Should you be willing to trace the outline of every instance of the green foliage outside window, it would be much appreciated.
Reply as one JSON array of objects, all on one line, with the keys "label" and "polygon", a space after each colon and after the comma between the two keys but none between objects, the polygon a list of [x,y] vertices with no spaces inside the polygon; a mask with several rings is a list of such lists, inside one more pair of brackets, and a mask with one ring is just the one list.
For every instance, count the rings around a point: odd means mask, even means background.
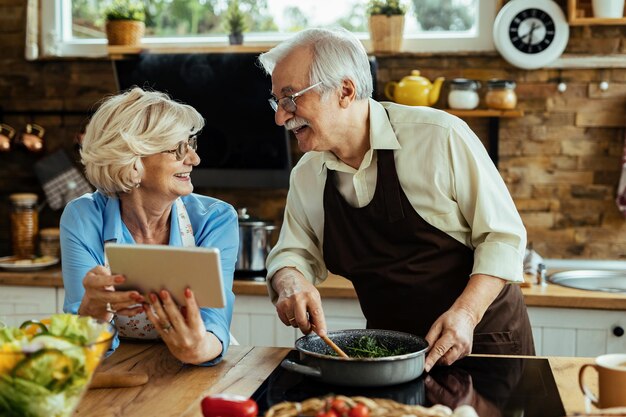
[{"label": "green foliage outside window", "polygon": [[[336,19],[331,25],[339,25],[353,32],[367,32],[367,14],[404,14],[407,10],[406,5],[411,5],[411,18],[422,31],[462,31],[471,29],[476,24],[475,5],[478,0],[336,0],[340,2],[345,1],[351,3],[349,9]],[[228,0],[134,0],[133,2],[143,4],[145,13],[146,37],[218,36],[227,33],[223,22],[227,13]],[[294,1],[282,11],[282,16],[273,16],[268,6],[268,0],[238,0],[239,5],[246,13],[247,33],[278,32],[277,22],[282,18],[281,28],[282,32],[295,32],[318,24],[314,22],[304,6],[300,7],[300,0]],[[71,0],[72,14],[72,35],[77,38],[104,38],[104,27],[105,17],[103,10],[113,4],[116,0]]]},{"label": "green foliage outside window", "polygon": [[416,16],[421,29],[425,31],[463,31],[470,30],[474,25],[476,18],[473,12],[474,8],[469,6],[467,1],[463,2],[452,0],[412,0]]}]

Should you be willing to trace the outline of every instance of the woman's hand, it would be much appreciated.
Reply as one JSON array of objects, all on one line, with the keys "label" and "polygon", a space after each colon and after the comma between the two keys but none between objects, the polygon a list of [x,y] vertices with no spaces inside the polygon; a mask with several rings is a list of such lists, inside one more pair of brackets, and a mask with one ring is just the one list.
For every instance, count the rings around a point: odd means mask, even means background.
[{"label": "woman's hand", "polygon": [[85,290],[78,312],[81,315],[87,315],[99,319],[107,321],[111,321],[114,314],[129,316],[133,316],[142,312],[144,308],[140,305],[145,299],[136,291],[115,291],[115,285],[122,284],[126,279],[120,275],[111,275],[110,270],[103,266],[97,266],[88,271],[83,280],[83,286]]},{"label": "woman's hand", "polygon": [[154,293],[149,294],[150,304],[144,304],[143,308],[148,318],[153,324],[172,354],[182,362],[194,364],[199,364],[216,358],[222,351],[222,344],[214,334],[206,331],[204,324],[201,318],[200,311],[192,291],[188,288],[184,292],[186,306],[180,308],[174,301],[168,291],[164,290],[160,291],[158,295]]},{"label": "woman's hand", "polygon": [[278,294],[278,299],[276,303],[276,308],[279,318],[285,325],[300,328],[304,334],[310,333],[312,329],[311,324],[315,325],[317,333],[321,336],[326,334],[326,325],[319,292],[296,268],[282,268],[273,276],[271,282],[273,287]]}]

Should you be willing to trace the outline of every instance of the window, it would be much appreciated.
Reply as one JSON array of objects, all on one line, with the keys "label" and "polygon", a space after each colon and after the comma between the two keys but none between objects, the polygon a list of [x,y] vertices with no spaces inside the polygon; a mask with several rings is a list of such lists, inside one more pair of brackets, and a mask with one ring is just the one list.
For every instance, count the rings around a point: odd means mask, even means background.
[{"label": "window", "polygon": [[[402,0],[408,11],[406,15],[404,50],[421,52],[493,50],[491,30],[496,10],[496,0]],[[366,11],[367,0],[239,0],[248,17],[245,41],[247,45],[271,46],[298,30],[308,27],[333,26],[340,25],[355,33],[369,48]],[[176,44],[181,46],[202,45],[225,46],[228,40],[219,18],[227,8],[228,0],[143,0],[146,7],[146,35],[143,43],[155,47]],[[83,56],[106,55],[102,11],[111,0],[51,0],[42,2],[42,40],[44,53],[48,55]]]}]

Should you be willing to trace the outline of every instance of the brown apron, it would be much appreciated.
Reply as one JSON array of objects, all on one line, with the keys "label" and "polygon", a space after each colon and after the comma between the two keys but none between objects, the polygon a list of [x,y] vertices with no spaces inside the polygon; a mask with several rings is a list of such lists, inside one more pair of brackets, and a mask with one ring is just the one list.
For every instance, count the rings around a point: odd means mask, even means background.
[{"label": "brown apron", "polygon": [[[396,171],[393,150],[378,150],[378,169],[376,189],[372,201],[364,207],[356,208],[347,203],[335,186],[335,172],[329,169],[324,191],[324,260],[328,269],[351,280],[356,291],[369,328],[391,329],[425,336],[436,319],[451,307],[467,285],[473,267],[473,250],[426,222],[414,209],[401,188]],[[474,331],[473,353],[515,354],[535,355],[531,329],[525,304],[519,286],[507,284],[488,309]]]}]

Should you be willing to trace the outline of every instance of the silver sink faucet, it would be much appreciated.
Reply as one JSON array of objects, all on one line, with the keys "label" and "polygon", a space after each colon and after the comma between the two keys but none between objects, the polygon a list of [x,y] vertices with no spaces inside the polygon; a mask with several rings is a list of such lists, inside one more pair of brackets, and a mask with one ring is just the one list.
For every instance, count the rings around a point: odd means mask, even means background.
[{"label": "silver sink faucet", "polygon": [[544,263],[539,263],[538,265],[536,279],[536,284],[539,285],[543,286],[547,286],[547,281],[546,277],[547,273],[546,266]]}]

